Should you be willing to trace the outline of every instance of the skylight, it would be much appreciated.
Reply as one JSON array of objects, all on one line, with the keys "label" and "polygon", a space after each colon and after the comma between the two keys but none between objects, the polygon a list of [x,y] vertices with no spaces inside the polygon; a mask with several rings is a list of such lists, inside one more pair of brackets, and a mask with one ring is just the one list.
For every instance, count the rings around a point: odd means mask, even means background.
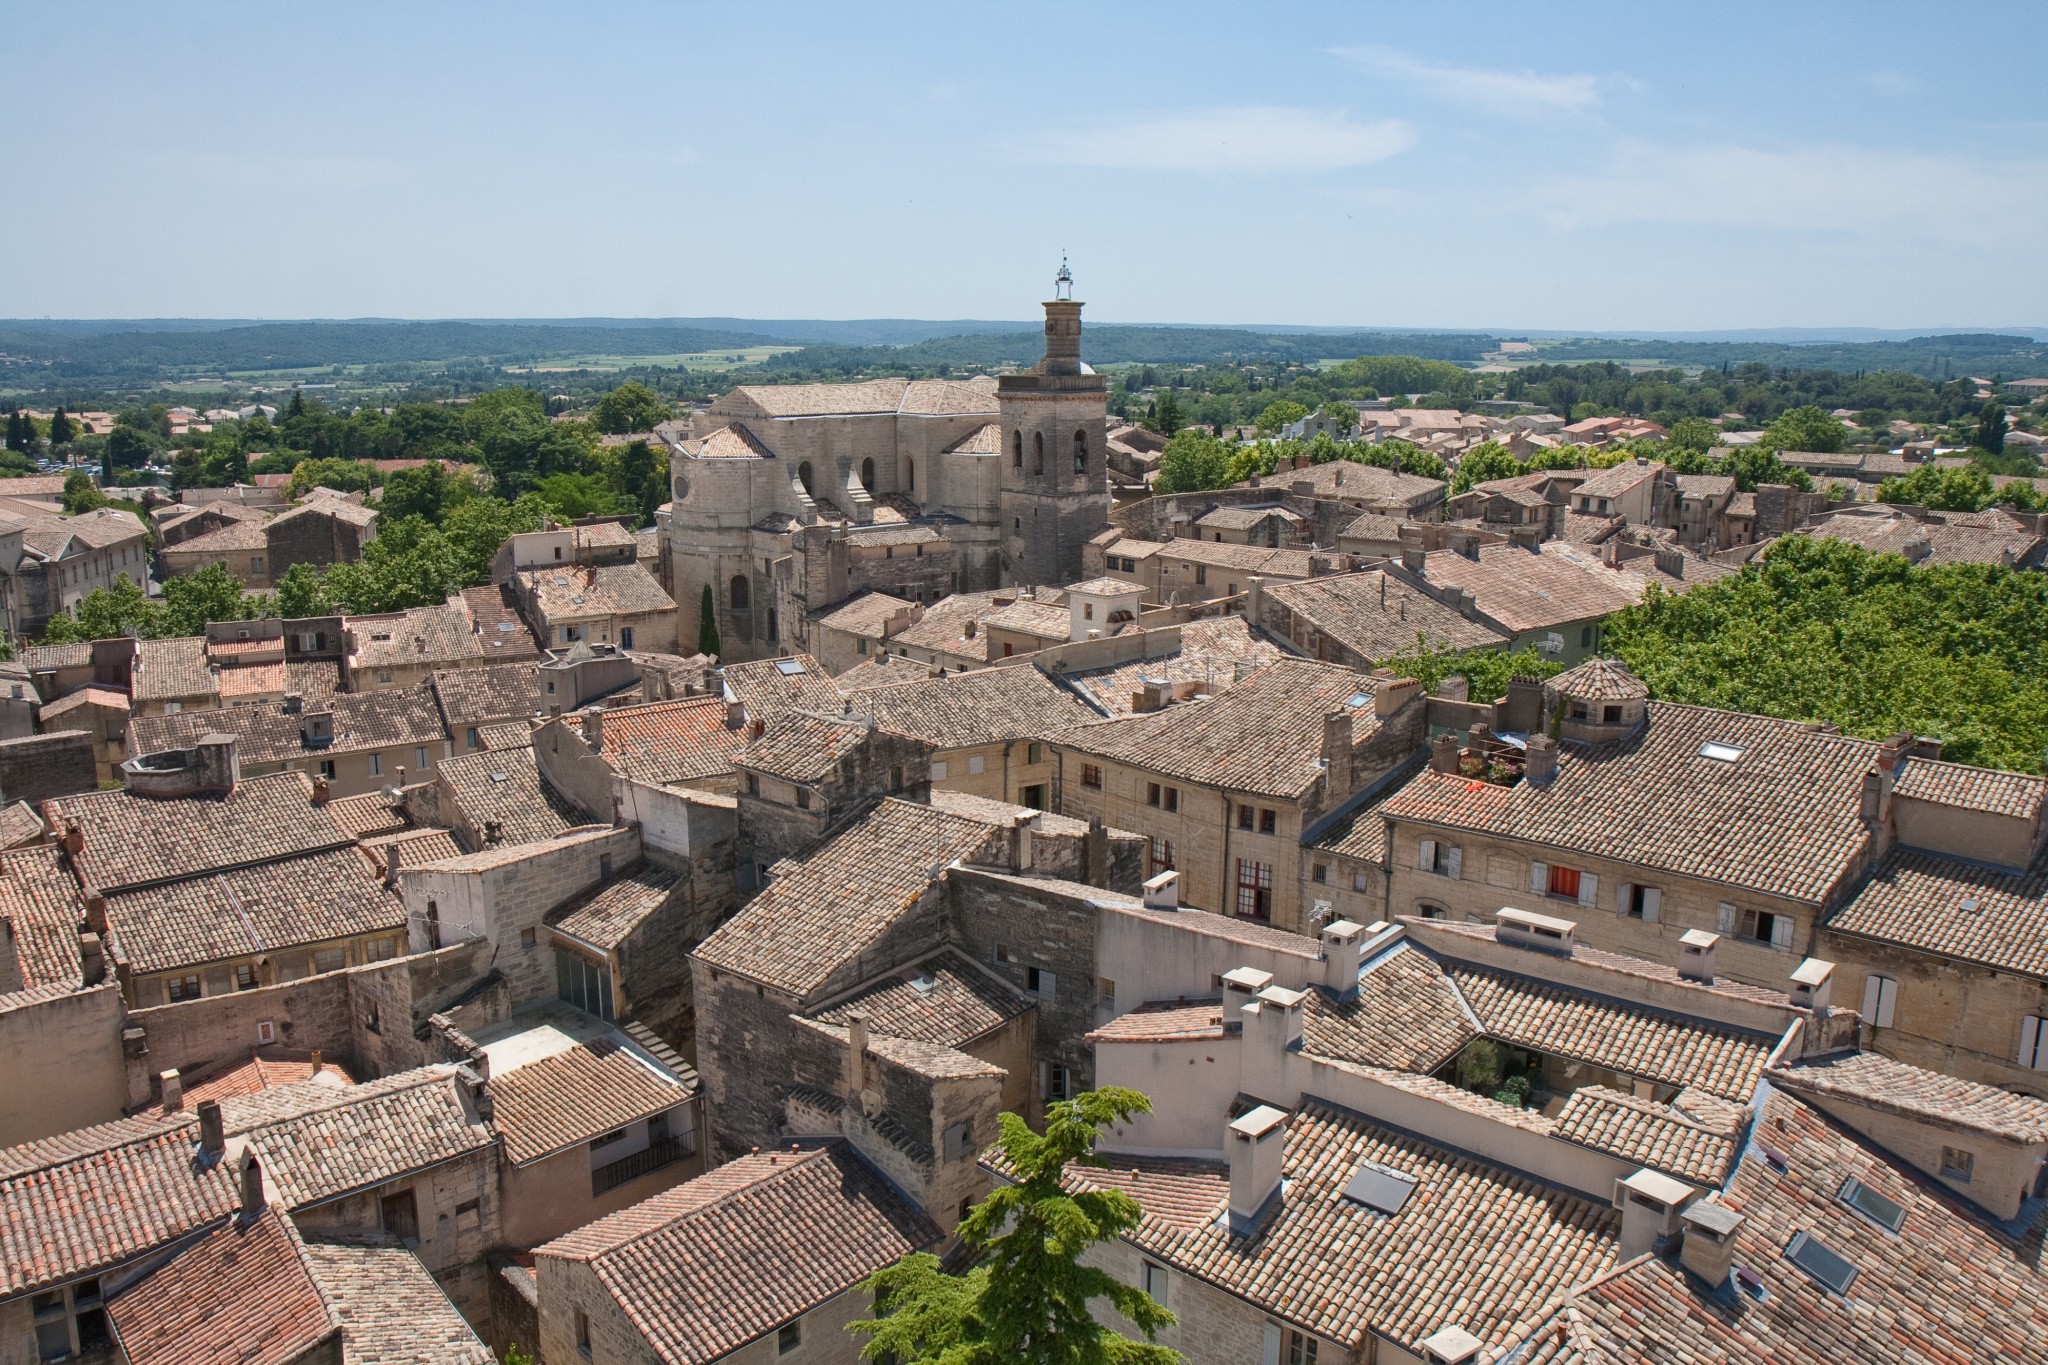
[{"label": "skylight", "polygon": [[1344,1197],[1390,1217],[1399,1214],[1417,1186],[1413,1177],[1367,1162],[1362,1162],[1343,1192]]},{"label": "skylight", "polygon": [[786,658],[775,661],[775,667],[779,673],[785,676],[797,676],[805,674],[806,670],[804,664],[799,660],[792,658]]},{"label": "skylight", "polygon": [[1363,692],[1353,693],[1346,703],[1347,708],[1355,709],[1365,706],[1370,700],[1369,696]]},{"label": "skylight", "polygon": [[1702,745],[1699,751],[1700,756],[1725,763],[1734,763],[1743,756],[1744,750],[1737,746],[1719,741],[1710,741]]},{"label": "skylight", "polygon": [[1784,1255],[1817,1282],[1838,1295],[1845,1295],[1858,1274],[1857,1268],[1847,1260],[1824,1245],[1808,1231],[1802,1230],[1796,1234],[1786,1248]]},{"label": "skylight", "polygon": [[1846,1180],[1838,1194],[1842,1201],[1893,1233],[1899,1233],[1905,1218],[1905,1209],[1901,1205],[1877,1192],[1852,1176]]}]

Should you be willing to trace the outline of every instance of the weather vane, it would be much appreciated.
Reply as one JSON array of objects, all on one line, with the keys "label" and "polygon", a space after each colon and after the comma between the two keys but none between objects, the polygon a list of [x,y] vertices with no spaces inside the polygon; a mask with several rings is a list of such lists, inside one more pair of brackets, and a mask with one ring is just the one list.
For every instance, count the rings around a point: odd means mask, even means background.
[{"label": "weather vane", "polygon": [[1063,248],[1062,255],[1062,262],[1055,281],[1056,286],[1055,297],[1060,300],[1070,300],[1072,296],[1072,275],[1067,262],[1067,256]]}]

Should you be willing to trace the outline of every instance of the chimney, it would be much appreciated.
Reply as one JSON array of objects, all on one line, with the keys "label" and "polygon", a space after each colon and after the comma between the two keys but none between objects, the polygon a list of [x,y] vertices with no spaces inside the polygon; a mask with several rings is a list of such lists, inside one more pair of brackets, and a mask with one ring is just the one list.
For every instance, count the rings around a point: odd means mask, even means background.
[{"label": "chimney", "polygon": [[603,719],[601,710],[593,709],[585,712],[582,718],[583,735],[586,742],[593,750],[601,751],[603,746]]},{"label": "chimney", "polygon": [[[1375,716],[1383,719],[1397,714],[1415,697],[1422,694],[1420,680],[1404,677],[1387,677],[1373,695]],[[1375,676],[1380,676],[1376,670]]]},{"label": "chimney", "polygon": [[314,806],[323,806],[329,801],[331,794],[331,785],[325,777],[314,777],[312,785],[312,794],[311,801]]},{"label": "chimney", "polygon": [[743,725],[745,720],[744,705],[741,701],[735,699],[726,702],[725,726],[729,729],[738,729]]},{"label": "chimney", "polygon": [[1337,920],[1324,925],[1320,934],[1323,951],[1324,973],[1323,985],[1341,998],[1349,998],[1357,993],[1365,936],[1365,927],[1348,920]]},{"label": "chimney", "polygon": [[1700,1199],[1688,1205],[1679,1216],[1680,1229],[1683,1234],[1679,1257],[1681,1268],[1717,1289],[1727,1284],[1734,1267],[1735,1237],[1745,1223],[1745,1217],[1713,1199]]},{"label": "chimney", "polygon": [[846,1066],[847,1098],[850,1104],[859,1107],[865,1086],[865,1055],[868,1045],[868,1020],[865,1013],[856,1011],[846,1015],[848,1032]]},{"label": "chimney", "polygon": [[1426,561],[1425,552],[1420,545],[1403,542],[1400,549],[1401,564],[1404,569],[1417,576],[1426,576]]},{"label": "chimney", "polygon": [[1143,885],[1143,901],[1146,908],[1157,910],[1178,910],[1178,871],[1168,870],[1159,873],[1145,881]]},{"label": "chimney", "polygon": [[239,1172],[241,1203],[241,1216],[244,1223],[252,1222],[263,1213],[266,1204],[263,1175],[260,1162],[252,1150],[245,1148],[242,1154]]},{"label": "chimney", "polygon": [[1831,979],[1835,966],[1832,962],[1810,957],[1803,960],[1789,977],[1792,984],[1790,995],[1793,1005],[1818,1013],[1823,1013],[1828,1009],[1831,990]]},{"label": "chimney", "polygon": [[1460,1326],[1453,1324],[1444,1327],[1420,1343],[1424,1361],[1429,1365],[1472,1365],[1477,1361],[1484,1343]]},{"label": "chimney", "polygon": [[[1268,984],[1257,992],[1255,1000],[1236,1011],[1243,1023],[1242,1053],[1244,1082],[1239,1088],[1247,1092],[1280,1093],[1291,1101],[1299,1092],[1288,1090],[1286,1055],[1300,1046],[1303,1035],[1304,1005],[1308,993]],[[1230,1019],[1227,996],[1224,1018]]]},{"label": "chimney", "polygon": [[218,1159],[224,1153],[225,1139],[223,1121],[219,1101],[210,1099],[199,1102],[197,1112],[200,1128],[199,1146],[202,1157],[210,1161]]},{"label": "chimney", "polygon": [[1510,732],[1532,735],[1544,728],[1544,687],[1540,680],[1529,677],[1515,677],[1510,680],[1503,710],[1499,718],[1503,729]]},{"label": "chimney", "polygon": [[1228,1229],[1232,1236],[1247,1236],[1255,1227],[1259,1217],[1281,1193],[1284,1169],[1286,1112],[1271,1106],[1261,1105],[1228,1123],[1225,1140],[1229,1173],[1230,1194],[1228,1210]]},{"label": "chimney", "polygon": [[79,941],[82,984],[87,987],[97,986],[106,979],[106,961],[102,938],[99,933],[88,930],[80,934]]},{"label": "chimney", "polygon": [[76,821],[67,821],[64,833],[61,840],[61,846],[67,855],[76,856],[82,852],[84,841],[82,830]]},{"label": "chimney", "polygon": [[1658,548],[1654,554],[1654,561],[1658,570],[1672,577],[1682,579],[1685,574],[1685,557],[1681,551],[1668,548]]},{"label": "chimney", "polygon": [[1715,950],[1720,938],[1718,933],[1695,928],[1687,931],[1680,938],[1681,949],[1677,970],[1682,978],[1710,984],[1715,980]]},{"label": "chimney", "polygon": [[1238,967],[1222,975],[1225,994],[1224,1010],[1226,1021],[1235,1012],[1247,1006],[1262,991],[1272,984],[1272,973],[1249,967]]},{"label": "chimney", "polygon": [[318,1076],[322,1070],[323,1062],[323,1052],[315,1048],[310,1055],[311,1076]]},{"label": "chimney", "polygon": [[1548,735],[1536,734],[1527,740],[1524,779],[1532,786],[1540,789],[1548,785],[1555,775],[1557,767],[1557,741]]},{"label": "chimney", "polygon": [[401,866],[399,843],[395,840],[386,844],[384,850],[385,855],[384,884],[387,888],[396,886],[399,882]]},{"label": "chimney", "polygon": [[1246,591],[1247,595],[1246,620],[1255,626],[1259,621],[1262,613],[1264,579],[1258,575],[1250,575],[1246,581]]},{"label": "chimney", "polygon": [[303,709],[303,695],[297,692],[286,692],[282,702],[282,714],[295,715],[302,713]]},{"label": "chimney", "polygon": [[96,891],[88,889],[85,894],[85,921],[88,928],[94,933],[104,937],[108,932],[107,906],[104,896]]},{"label": "chimney", "polygon": [[1645,1167],[1616,1182],[1614,1201],[1621,1211],[1621,1230],[1616,1263],[1624,1263],[1646,1253],[1663,1251],[1669,1237],[1678,1230],[1678,1218],[1683,1208],[1698,1197],[1699,1191],[1691,1186]]},{"label": "chimney", "polygon": [[183,1088],[181,1072],[175,1068],[160,1072],[161,1100],[163,1109],[168,1112],[177,1112],[183,1107]]},{"label": "chimney", "polygon": [[1088,885],[1106,887],[1110,876],[1108,831],[1105,823],[1100,816],[1091,816],[1084,844],[1084,877]]},{"label": "chimney", "polygon": [[1431,745],[1430,764],[1432,771],[1445,774],[1455,774],[1458,770],[1459,751],[1457,737],[1449,732],[1436,736]]},{"label": "chimney", "polygon": [[1323,721],[1322,754],[1326,780],[1326,804],[1334,807],[1347,797],[1352,786],[1351,745],[1353,727],[1351,713],[1340,709],[1325,716]]}]

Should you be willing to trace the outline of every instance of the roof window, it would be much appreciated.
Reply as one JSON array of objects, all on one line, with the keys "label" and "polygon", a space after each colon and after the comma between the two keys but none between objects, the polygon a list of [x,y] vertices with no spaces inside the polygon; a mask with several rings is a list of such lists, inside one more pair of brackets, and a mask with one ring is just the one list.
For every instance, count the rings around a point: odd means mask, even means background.
[{"label": "roof window", "polygon": [[1852,1176],[1847,1179],[1839,1192],[1839,1199],[1892,1233],[1899,1233],[1905,1218],[1905,1209],[1898,1203],[1879,1193]]},{"label": "roof window", "polygon": [[1343,1191],[1344,1197],[1389,1217],[1398,1215],[1415,1189],[1417,1182],[1413,1177],[1367,1161],[1362,1160],[1356,1172]]},{"label": "roof window", "polygon": [[792,658],[775,660],[775,669],[784,676],[797,676],[806,674],[805,666],[800,660]]},{"label": "roof window", "polygon": [[1710,741],[1702,745],[1699,756],[1725,763],[1735,763],[1743,756],[1744,750],[1738,746],[1718,741]]},{"label": "roof window", "polygon": [[1785,1257],[1826,1288],[1837,1294],[1846,1296],[1858,1273],[1857,1267],[1822,1243],[1808,1231],[1802,1230],[1794,1236],[1784,1252]]},{"label": "roof window", "polygon": [[1354,694],[1345,702],[1348,709],[1356,709],[1367,705],[1370,699],[1366,693],[1359,692]]}]

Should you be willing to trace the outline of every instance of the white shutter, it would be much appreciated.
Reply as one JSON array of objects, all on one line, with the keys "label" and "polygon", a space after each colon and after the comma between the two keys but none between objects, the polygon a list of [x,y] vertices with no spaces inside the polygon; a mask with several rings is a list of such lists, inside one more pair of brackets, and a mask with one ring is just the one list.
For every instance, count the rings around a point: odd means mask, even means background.
[{"label": "white shutter", "polygon": [[1633,886],[1629,883],[1621,883],[1617,888],[1615,904],[1615,910],[1618,916],[1627,916],[1630,912],[1630,905]]},{"label": "white shutter", "polygon": [[1425,872],[1434,872],[1436,868],[1436,842],[1432,840],[1420,840],[1418,847],[1418,869]]},{"label": "white shutter", "polygon": [[1717,908],[1717,932],[1724,935],[1731,935],[1735,933],[1736,925],[1736,909],[1731,903],[1721,902]]},{"label": "white shutter", "polygon": [[1595,874],[1581,873],[1578,902],[1581,906],[1592,907],[1597,904],[1598,878]]},{"label": "white shutter", "polygon": [[1462,849],[1456,846],[1451,846],[1446,850],[1447,856],[1444,871],[1445,875],[1453,879],[1459,879],[1461,874]]},{"label": "white shutter", "polygon": [[1879,1027],[1892,1027],[1898,983],[1893,979],[1872,973],[1866,977],[1862,1012],[1866,1023]]},{"label": "white shutter", "polygon": [[1646,923],[1656,923],[1660,921],[1661,907],[1661,889],[1646,886],[1642,890],[1642,920]]},{"label": "white shutter", "polygon": [[1264,1324],[1264,1335],[1261,1360],[1263,1365],[1280,1365],[1281,1343],[1281,1329],[1278,1324],[1268,1321]]},{"label": "white shutter", "polygon": [[2019,1065],[2033,1069],[2040,1069],[2041,1018],[2026,1014],[2021,1021],[2020,1044],[2017,1060]]},{"label": "white shutter", "polygon": [[1542,862],[1532,862],[1530,866],[1529,889],[1532,894],[1539,895],[1547,894],[1548,889],[1549,865]]},{"label": "white shutter", "polygon": [[1781,914],[1773,916],[1771,938],[1772,946],[1779,951],[1789,951],[1792,945],[1793,923],[1789,916]]}]

